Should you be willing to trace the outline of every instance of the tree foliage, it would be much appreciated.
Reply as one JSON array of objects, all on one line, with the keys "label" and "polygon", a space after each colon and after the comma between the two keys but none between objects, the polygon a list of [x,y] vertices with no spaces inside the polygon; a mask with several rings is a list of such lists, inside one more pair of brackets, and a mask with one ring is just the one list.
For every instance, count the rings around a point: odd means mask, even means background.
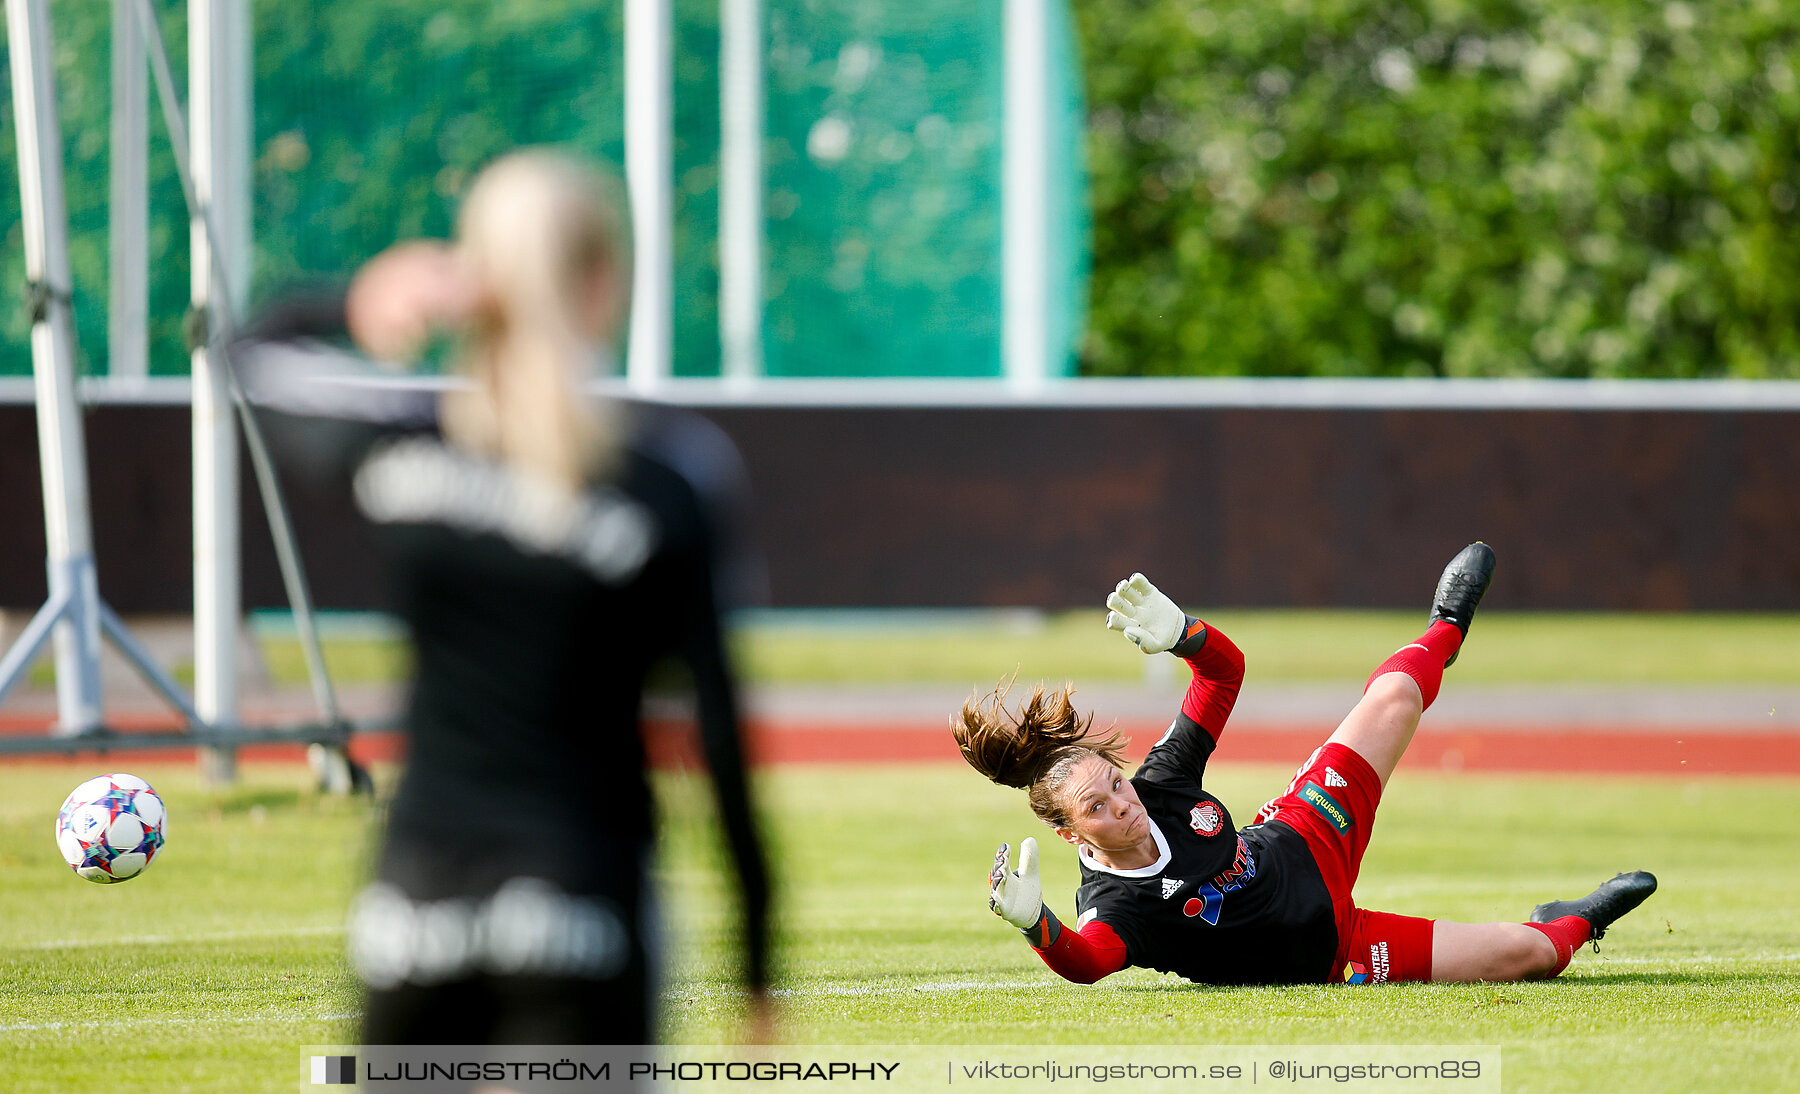
[{"label": "tree foliage", "polygon": [[[447,234],[457,199],[474,171],[498,153],[522,144],[562,143],[617,166],[623,152],[621,4],[576,0],[390,0],[312,4],[253,0],[255,128],[250,157],[255,242],[254,283],[257,295],[299,280],[339,279],[383,246],[408,234]],[[61,109],[80,371],[107,372],[108,225],[111,7],[103,4],[54,4],[52,19],[57,92]],[[690,320],[677,329],[677,370],[716,371],[716,154],[717,150],[716,5],[708,0],[676,0],[675,140],[676,296]],[[188,367],[181,328],[190,290],[187,215],[166,128],[153,100],[150,139],[150,371],[184,375]],[[0,270],[16,285],[23,262],[10,95],[0,101],[0,217],[9,227],[0,244]],[[30,371],[26,321],[20,312],[1,316],[0,374]],[[177,87],[186,91],[186,5],[159,4]]]},{"label": "tree foliage", "polygon": [[1769,0],[1714,4],[1628,0],[1077,0],[1087,71],[1096,234],[1093,304],[1083,370],[1095,374],[1701,376],[1800,377],[1800,6]]}]

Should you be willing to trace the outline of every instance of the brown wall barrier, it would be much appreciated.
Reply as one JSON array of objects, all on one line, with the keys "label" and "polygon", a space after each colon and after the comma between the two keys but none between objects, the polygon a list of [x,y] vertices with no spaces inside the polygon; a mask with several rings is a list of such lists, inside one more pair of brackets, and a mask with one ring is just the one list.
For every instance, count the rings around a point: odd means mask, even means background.
[{"label": "brown wall barrier", "polygon": [[[1419,606],[1441,560],[1475,537],[1496,544],[1504,571],[1490,604],[1523,609],[1800,609],[1800,411],[1527,409],[711,406],[701,410],[737,442],[749,471],[775,606],[1068,606],[1090,604],[1118,578],[1140,569],[1189,599],[1226,606]],[[185,611],[191,607],[190,444],[187,407],[101,404],[86,412],[98,563],[102,594],[120,612]],[[33,407],[0,404],[0,607],[30,609],[44,599],[42,512]],[[318,603],[333,608],[379,608],[382,579],[367,540],[346,506],[290,486],[296,525]],[[245,466],[243,571],[247,606],[284,605],[264,520]]]}]

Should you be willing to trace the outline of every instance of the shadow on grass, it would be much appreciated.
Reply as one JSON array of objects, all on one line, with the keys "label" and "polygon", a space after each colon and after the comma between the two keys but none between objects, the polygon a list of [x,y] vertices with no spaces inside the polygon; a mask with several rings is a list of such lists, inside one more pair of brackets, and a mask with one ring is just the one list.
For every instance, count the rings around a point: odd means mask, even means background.
[{"label": "shadow on grass", "polygon": [[[1733,984],[1752,985],[1783,985],[1800,986],[1800,972],[1756,972],[1722,969],[1716,973],[1646,971],[1633,973],[1614,973],[1563,978],[1555,982],[1572,986],[1603,985],[1669,986],[1674,985],[1718,986]],[[1747,962],[1756,962],[1757,958],[1742,958]]]},{"label": "shadow on grass", "polygon": [[271,788],[258,788],[224,793],[209,803],[211,807],[221,813],[229,815],[249,812],[254,809],[294,811],[300,807],[304,795],[298,790]]},{"label": "shadow on grass", "polygon": [[1213,994],[1246,990],[1275,990],[1285,988],[1293,988],[1309,990],[1334,986],[1321,984],[1220,985],[1195,983],[1171,979],[1163,983],[1107,985],[1108,990],[1123,994],[1161,995],[1173,992]]},{"label": "shadow on grass", "polygon": [[[1664,987],[1686,985],[1716,987],[1726,985],[1800,986],[1800,972],[1759,972],[1722,969],[1715,973],[1647,970],[1640,972],[1569,976],[1549,981],[1506,981],[1463,983],[1398,982],[1371,988],[1346,984],[1321,984],[1213,985],[1171,980],[1163,983],[1109,985],[1108,990],[1121,994],[1158,995],[1172,992],[1209,994],[1242,990],[1263,991],[1297,990],[1311,992],[1324,988],[1356,991],[1430,987],[1442,991],[1464,990],[1475,992],[1524,987],[1572,990],[1589,986],[1653,986]],[[1747,957],[1741,960],[1754,963],[1760,959]]]}]

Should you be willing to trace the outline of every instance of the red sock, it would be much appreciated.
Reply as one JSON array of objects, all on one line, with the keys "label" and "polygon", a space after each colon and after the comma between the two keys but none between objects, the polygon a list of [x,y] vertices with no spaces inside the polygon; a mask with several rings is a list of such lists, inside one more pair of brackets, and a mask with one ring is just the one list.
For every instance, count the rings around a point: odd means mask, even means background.
[{"label": "red sock", "polygon": [[1397,651],[1379,666],[1370,677],[1365,689],[1383,674],[1398,671],[1411,676],[1418,685],[1422,694],[1424,707],[1428,709],[1439,693],[1445,663],[1460,649],[1463,633],[1453,624],[1441,620],[1431,624],[1423,636]]},{"label": "red sock", "polygon": [[1529,923],[1525,925],[1541,932],[1553,943],[1557,957],[1557,964],[1549,977],[1557,976],[1567,967],[1575,951],[1590,939],[1591,927],[1587,920],[1575,915],[1567,915],[1546,923]]}]

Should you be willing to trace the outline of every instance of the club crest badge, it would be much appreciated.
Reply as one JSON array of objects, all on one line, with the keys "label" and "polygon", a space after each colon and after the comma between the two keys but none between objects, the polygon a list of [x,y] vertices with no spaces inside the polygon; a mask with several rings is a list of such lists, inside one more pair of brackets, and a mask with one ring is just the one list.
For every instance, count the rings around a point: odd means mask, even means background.
[{"label": "club crest badge", "polygon": [[1197,803],[1190,811],[1189,818],[1190,827],[1198,834],[1204,837],[1210,837],[1219,833],[1223,826],[1223,815],[1218,805],[1211,802]]}]

